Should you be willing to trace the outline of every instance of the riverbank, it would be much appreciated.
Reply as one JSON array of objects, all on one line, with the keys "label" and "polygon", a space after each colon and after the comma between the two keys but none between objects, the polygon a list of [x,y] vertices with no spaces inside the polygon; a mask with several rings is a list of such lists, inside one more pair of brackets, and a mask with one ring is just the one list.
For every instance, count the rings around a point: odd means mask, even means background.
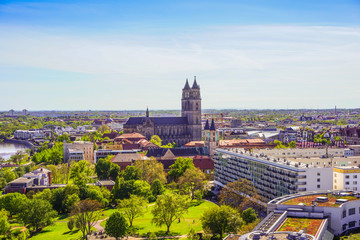
[{"label": "riverbank", "polygon": [[26,140],[9,139],[8,139],[6,139],[2,142],[7,143],[21,144],[29,148],[32,148],[36,146],[32,143]]}]

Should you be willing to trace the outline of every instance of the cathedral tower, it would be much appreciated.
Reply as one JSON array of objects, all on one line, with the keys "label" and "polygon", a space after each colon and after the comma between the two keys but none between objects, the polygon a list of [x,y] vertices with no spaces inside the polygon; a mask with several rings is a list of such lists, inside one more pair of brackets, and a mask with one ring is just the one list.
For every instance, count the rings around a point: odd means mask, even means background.
[{"label": "cathedral tower", "polygon": [[194,81],[192,86],[191,89],[187,80],[182,92],[182,109],[181,116],[183,117],[187,117],[189,131],[191,135],[192,141],[200,141],[202,137],[201,134],[201,103],[200,88],[196,81],[196,77],[194,77]]},{"label": "cathedral tower", "polygon": [[211,124],[211,126],[209,126],[209,122],[207,119],[204,129],[204,141],[205,145],[208,149],[210,156],[213,156],[215,152],[217,145],[218,141],[218,137],[216,131],[214,120],[215,119],[212,119]]}]

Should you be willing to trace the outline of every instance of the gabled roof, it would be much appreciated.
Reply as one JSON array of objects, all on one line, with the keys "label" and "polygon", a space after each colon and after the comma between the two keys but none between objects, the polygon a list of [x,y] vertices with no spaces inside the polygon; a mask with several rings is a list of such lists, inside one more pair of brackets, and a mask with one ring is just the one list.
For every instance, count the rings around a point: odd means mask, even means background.
[{"label": "gabled roof", "polygon": [[117,154],[113,159],[109,160],[114,163],[119,162],[132,162],[134,160],[139,160],[145,158],[139,153],[120,153],[122,154]]},{"label": "gabled roof", "polygon": [[146,156],[149,157],[161,157],[165,155],[167,151],[171,151],[174,156],[176,157],[187,156],[204,155],[208,155],[208,149],[205,147],[182,147],[178,148],[160,148],[156,149],[152,148],[149,149]]},{"label": "gabled roof", "polygon": [[139,133],[138,133],[134,132],[136,133],[125,133],[115,138],[118,139],[130,139],[135,138],[146,139],[146,137]]},{"label": "gabled roof", "polygon": [[[149,119],[153,121],[155,125],[171,125],[188,124],[187,118],[185,117],[150,117]],[[130,117],[126,124],[124,125],[137,125],[141,124],[146,121],[146,118],[144,117]]]}]

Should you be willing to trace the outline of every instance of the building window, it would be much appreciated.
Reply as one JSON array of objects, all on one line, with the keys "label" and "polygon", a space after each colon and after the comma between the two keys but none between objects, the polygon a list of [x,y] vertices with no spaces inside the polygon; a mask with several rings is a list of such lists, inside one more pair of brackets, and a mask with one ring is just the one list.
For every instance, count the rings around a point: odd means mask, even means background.
[{"label": "building window", "polygon": [[349,228],[355,227],[355,221],[351,221],[350,223],[349,221]]},{"label": "building window", "polygon": [[349,185],[349,182],[345,182],[345,185]]},{"label": "building window", "polygon": [[345,179],[349,179],[349,175],[345,175]]},{"label": "building window", "polygon": [[317,185],[317,188],[320,188],[320,185]]},{"label": "building window", "polygon": [[335,178],[334,183],[337,183],[337,180]]},{"label": "building window", "polygon": [[[320,173],[318,171],[317,176],[320,176]],[[319,162],[318,164],[320,164]]]},{"label": "building window", "polygon": [[334,174],[335,178],[337,176],[335,172]]},{"label": "building window", "polygon": [[345,218],[346,216],[346,210],[344,210],[342,216],[342,218]]},{"label": "building window", "polygon": [[320,182],[320,178],[319,179],[318,177],[317,182]]},{"label": "building window", "polygon": [[355,208],[351,208],[350,210],[349,208],[349,216],[352,215],[356,214],[355,213]]},{"label": "building window", "polygon": [[357,185],[357,181],[353,181],[353,184],[356,185]]},{"label": "building window", "polygon": [[357,175],[352,175],[354,176],[352,177],[356,179],[357,177]]},{"label": "building window", "polygon": [[345,230],[346,229],[346,225],[348,224],[343,224],[342,229]]}]

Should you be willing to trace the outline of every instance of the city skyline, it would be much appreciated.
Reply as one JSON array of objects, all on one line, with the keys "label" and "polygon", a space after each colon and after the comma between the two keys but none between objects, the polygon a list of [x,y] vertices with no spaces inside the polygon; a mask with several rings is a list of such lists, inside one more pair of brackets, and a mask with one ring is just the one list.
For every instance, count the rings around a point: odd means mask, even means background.
[{"label": "city skyline", "polygon": [[357,68],[360,61],[360,4],[355,1],[327,1],[292,3],[284,1],[240,1],[226,1],[219,3],[212,1],[174,1],[170,3],[162,1],[126,2],[108,1],[104,4],[93,1],[40,1],[32,2],[6,1],[0,5],[0,82],[3,91],[0,97],[0,110],[5,111],[10,109],[47,110],[86,110],[90,109],[107,110],[174,109],[179,109],[180,88],[184,86],[187,77],[192,84],[194,75],[202,89],[203,109],[292,109],[343,108],[358,108],[360,99],[360,74]]}]

